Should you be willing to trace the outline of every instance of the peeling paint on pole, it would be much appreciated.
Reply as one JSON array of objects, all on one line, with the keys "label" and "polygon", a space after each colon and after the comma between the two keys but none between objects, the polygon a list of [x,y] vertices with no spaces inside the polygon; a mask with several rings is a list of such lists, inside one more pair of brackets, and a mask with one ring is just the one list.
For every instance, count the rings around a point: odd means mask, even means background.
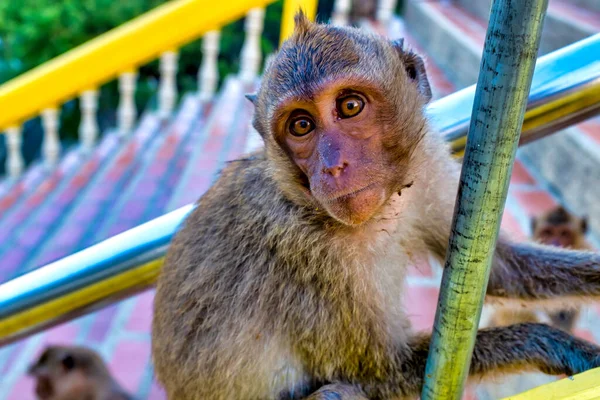
[{"label": "peeling paint on pole", "polygon": [[460,399],[467,376],[489,275],[493,252],[496,242],[530,87],[545,13],[548,0],[495,0],[492,7],[477,87],[457,198],[452,229],[425,376],[422,399],[441,400]]}]

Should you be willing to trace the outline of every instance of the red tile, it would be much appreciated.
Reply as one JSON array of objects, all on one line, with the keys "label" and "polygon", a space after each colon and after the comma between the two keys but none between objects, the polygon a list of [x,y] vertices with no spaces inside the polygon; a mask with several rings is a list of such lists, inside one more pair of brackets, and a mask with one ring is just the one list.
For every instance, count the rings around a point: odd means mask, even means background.
[{"label": "red tile", "polygon": [[576,329],[574,332],[575,336],[591,342],[596,342],[595,336],[594,335],[590,330],[586,329]]},{"label": "red tile", "polygon": [[577,127],[580,130],[594,141],[600,145],[600,116],[595,118],[591,119],[582,123],[578,124]]},{"label": "red tile", "polygon": [[511,179],[511,184],[520,184],[535,185],[535,180],[529,173],[520,160],[516,160],[513,169]]}]

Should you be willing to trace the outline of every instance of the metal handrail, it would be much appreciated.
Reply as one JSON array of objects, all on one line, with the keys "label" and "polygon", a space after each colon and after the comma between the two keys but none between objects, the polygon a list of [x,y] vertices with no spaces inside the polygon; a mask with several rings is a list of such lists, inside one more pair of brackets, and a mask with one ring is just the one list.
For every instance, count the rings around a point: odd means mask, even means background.
[{"label": "metal handrail", "polygon": [[[0,346],[16,341],[20,338],[120,300],[124,297],[152,287],[160,268],[169,242],[179,226],[194,206],[189,205],[67,257],[0,285]],[[522,134],[526,141],[530,138],[538,138],[563,127],[600,112],[600,61],[596,56],[600,51],[600,34],[545,56],[538,60]],[[432,124],[452,143],[459,154],[464,145],[460,144],[469,121],[473,103],[474,86],[434,102],[427,111]],[[560,111],[565,107],[570,111],[564,116]]]}]

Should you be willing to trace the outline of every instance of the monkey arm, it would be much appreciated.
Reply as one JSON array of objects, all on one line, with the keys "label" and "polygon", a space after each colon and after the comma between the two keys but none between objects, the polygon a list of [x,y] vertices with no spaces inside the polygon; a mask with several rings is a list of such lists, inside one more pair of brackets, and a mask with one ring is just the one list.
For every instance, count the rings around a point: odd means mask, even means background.
[{"label": "monkey arm", "polygon": [[[529,323],[524,323],[505,327],[483,329],[478,332],[473,352],[469,374],[470,378],[484,378],[489,375],[500,373],[515,373],[534,370],[538,370],[549,375],[572,375],[600,366],[600,348],[586,341],[576,338],[561,330],[543,324]],[[430,340],[430,336],[422,336],[415,341],[412,362],[424,371]]]},{"label": "monkey arm", "polygon": [[567,297],[573,300],[583,300],[587,298],[600,296],[600,254],[586,251],[575,251],[529,243],[512,243],[500,238],[498,243],[487,291],[488,296],[500,299],[510,299],[546,302],[557,297]]},{"label": "monkey arm", "polygon": [[[516,373],[535,370],[551,375],[572,375],[600,366],[600,348],[586,341],[576,338],[561,330],[543,324],[525,323],[506,327],[492,328],[480,330],[477,335],[470,367],[470,378],[482,378],[500,373]],[[416,335],[408,344],[410,348],[404,348],[399,352],[395,374],[383,382],[369,383],[361,385],[362,391],[354,385],[338,384],[326,385],[307,398],[311,400],[337,399],[342,400],[360,400],[368,398],[392,398],[396,396],[409,397],[417,396],[421,391],[430,343],[430,335]]]}]

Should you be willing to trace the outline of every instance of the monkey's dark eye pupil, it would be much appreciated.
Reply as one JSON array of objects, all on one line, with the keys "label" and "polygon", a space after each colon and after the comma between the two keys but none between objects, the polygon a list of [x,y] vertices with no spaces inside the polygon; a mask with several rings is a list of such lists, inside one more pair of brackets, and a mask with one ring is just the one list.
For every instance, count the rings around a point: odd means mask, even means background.
[{"label": "monkey's dark eye pupil", "polygon": [[361,112],[364,107],[364,102],[362,98],[357,95],[351,95],[338,100],[337,105],[338,113],[341,118],[348,118],[353,117],[357,115]]},{"label": "monkey's dark eye pupil", "polygon": [[301,117],[296,119],[291,122],[290,129],[291,133],[295,136],[303,136],[309,133],[314,129],[314,125],[311,120],[305,117]]}]

